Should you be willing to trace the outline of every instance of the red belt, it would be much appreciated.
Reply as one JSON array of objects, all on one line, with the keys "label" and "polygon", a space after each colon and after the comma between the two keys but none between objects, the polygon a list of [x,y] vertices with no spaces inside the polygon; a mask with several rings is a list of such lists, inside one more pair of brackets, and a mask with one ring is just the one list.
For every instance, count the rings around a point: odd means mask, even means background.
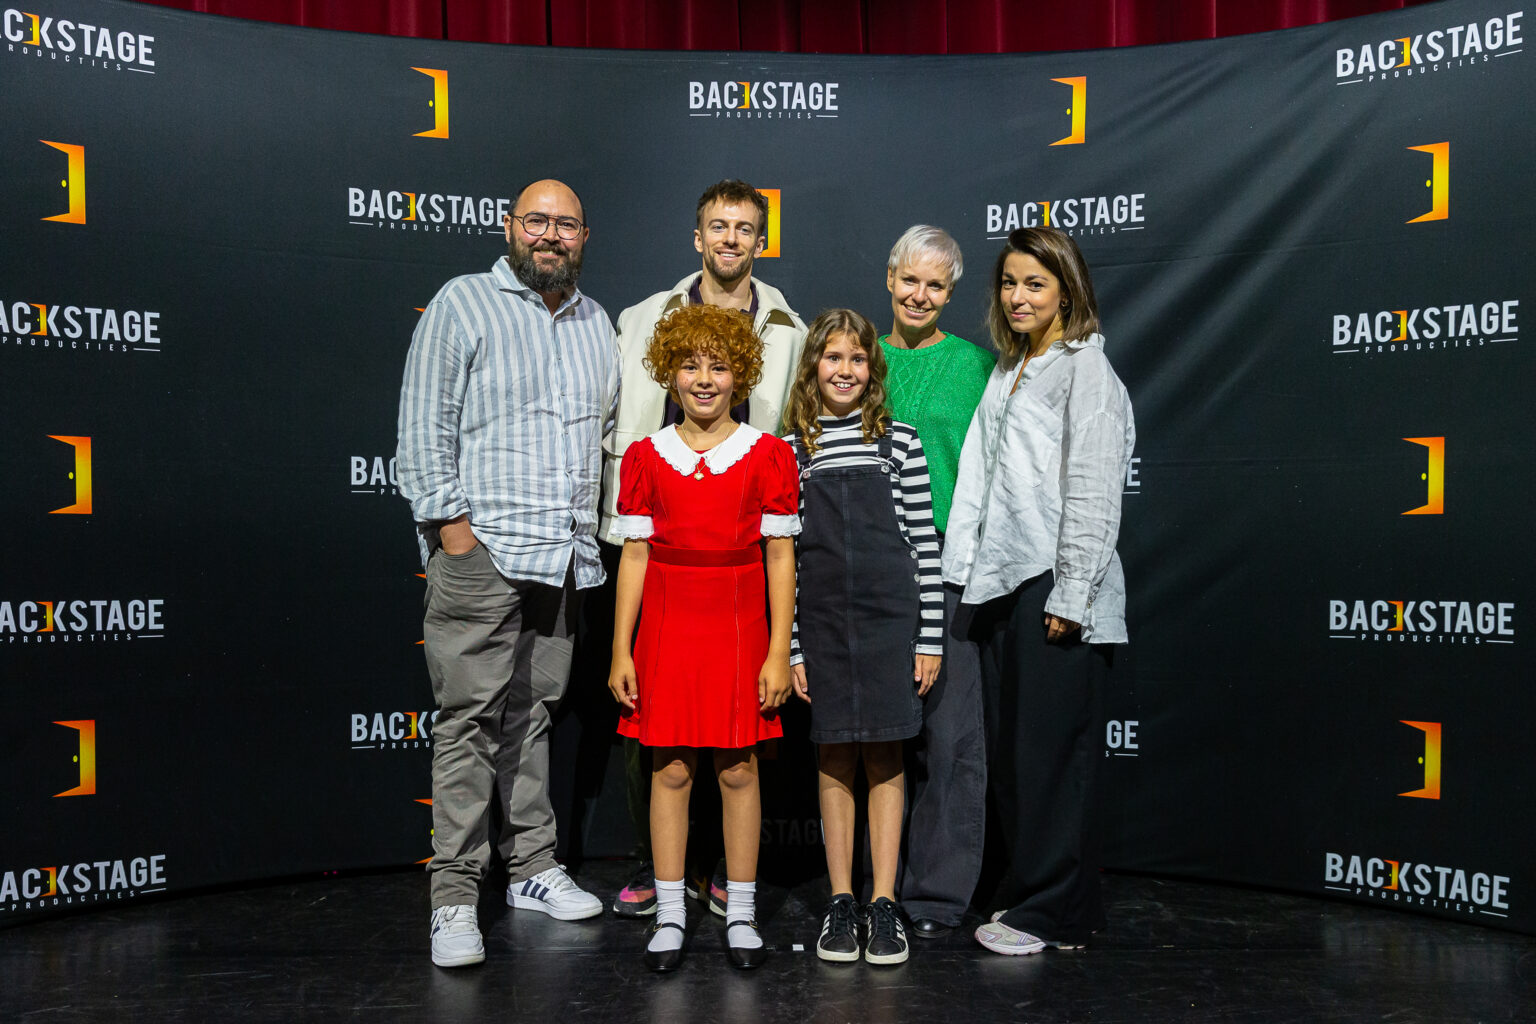
[{"label": "red belt", "polygon": [[702,549],[671,546],[652,543],[650,547],[649,559],[663,564],[698,567],[720,567],[759,564],[762,559],[761,550],[757,544],[735,549]]}]

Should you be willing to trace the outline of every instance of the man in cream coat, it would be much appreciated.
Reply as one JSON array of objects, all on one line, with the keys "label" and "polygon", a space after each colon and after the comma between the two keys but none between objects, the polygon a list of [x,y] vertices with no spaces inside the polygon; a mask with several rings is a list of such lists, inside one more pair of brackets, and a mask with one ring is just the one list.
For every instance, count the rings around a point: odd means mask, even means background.
[{"label": "man in cream coat", "polygon": [[619,547],[623,541],[613,533],[621,459],[628,446],[673,422],[678,411],[663,388],[654,382],[642,363],[656,323],[676,307],[704,303],[748,312],[763,343],[762,378],[748,400],[744,418],[738,406],[732,415],[776,436],[805,338],[806,327],[779,290],[752,277],[753,263],[766,244],[767,200],[744,181],[728,179],[709,186],[698,201],[694,246],[702,256],[702,271],[686,277],[669,290],[658,292],[623,311],[617,320],[621,358],[621,393],[615,428],[604,440],[604,477],[598,539]]},{"label": "man in cream coat", "polygon": [[[658,292],[623,311],[618,319],[621,386],[615,427],[603,442],[603,490],[598,535],[604,543],[604,561],[615,560],[623,541],[614,531],[621,459],[630,445],[681,418],[679,409],[642,363],[657,321],[677,307],[703,303],[747,312],[763,345],[762,376],[746,403],[733,409],[732,416],[776,437],[805,340],[806,326],[778,289],[752,278],[753,263],[766,244],[768,201],[745,181],[728,179],[707,187],[697,203],[694,245],[702,257],[702,271],[686,277],[669,290]],[[656,909],[648,840],[648,770],[642,765],[639,746],[632,740],[625,741],[631,819],[641,840],[642,865],[615,901],[614,910],[622,916],[651,916]],[[723,891],[711,906],[724,915]]]}]

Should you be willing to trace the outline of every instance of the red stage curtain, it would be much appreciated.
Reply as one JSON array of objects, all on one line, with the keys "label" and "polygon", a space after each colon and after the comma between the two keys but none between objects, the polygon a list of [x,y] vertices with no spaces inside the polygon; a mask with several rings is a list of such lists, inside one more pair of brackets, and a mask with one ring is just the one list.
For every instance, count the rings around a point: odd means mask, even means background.
[{"label": "red stage curtain", "polygon": [[975,53],[1070,50],[1200,39],[1299,26],[1423,3],[1433,0],[141,0],[179,9],[313,27],[467,41],[584,47],[843,53]]}]

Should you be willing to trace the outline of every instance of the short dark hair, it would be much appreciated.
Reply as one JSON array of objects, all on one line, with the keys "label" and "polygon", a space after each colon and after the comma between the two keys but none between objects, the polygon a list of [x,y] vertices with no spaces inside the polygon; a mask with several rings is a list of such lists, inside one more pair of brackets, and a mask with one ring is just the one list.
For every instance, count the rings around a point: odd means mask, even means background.
[{"label": "short dark hair", "polygon": [[696,208],[696,226],[703,230],[702,218],[705,207],[717,201],[729,204],[750,203],[758,210],[758,232],[760,237],[766,234],[769,211],[767,199],[756,189],[744,181],[737,179],[725,179],[708,187],[699,198]]}]

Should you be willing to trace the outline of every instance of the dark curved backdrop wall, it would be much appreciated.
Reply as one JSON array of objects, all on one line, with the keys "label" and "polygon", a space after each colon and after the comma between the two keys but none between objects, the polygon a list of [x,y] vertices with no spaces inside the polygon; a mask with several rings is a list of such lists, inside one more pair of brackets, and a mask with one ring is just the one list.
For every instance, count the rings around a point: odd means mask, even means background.
[{"label": "dark curved backdrop wall", "polygon": [[[1007,229],[1046,221],[1074,233],[1094,267],[1112,356],[1135,402],[1141,443],[1126,489],[1123,537],[1133,643],[1119,652],[1104,741],[1110,866],[1289,888],[1528,931],[1536,929],[1533,799],[1526,740],[1533,714],[1529,430],[1533,57],[1519,4],[1462,0],[1287,32],[1139,49],[993,57],[840,57],[567,51],[345,35],[216,19],[103,0],[54,0],[1,13],[0,443],[6,534],[0,545],[1,921],[246,879],[418,862],[429,855],[431,703],[418,641],[422,588],[408,513],[392,476],[397,386],[416,312],[449,275],[486,269],[505,250],[498,222],[520,182],[553,174],[581,190],[593,229],[583,286],[613,313],[697,266],[690,240],[693,200],[708,182],[737,175],[774,192],[770,254],[758,267],[806,315],[844,303],[884,321],[883,259],[893,239],[913,221],[948,226],[971,259],[945,326],[980,340],[987,266]],[[586,666],[557,734],[557,793],[568,854],[622,854],[629,844],[607,700]],[[815,867],[816,820],[805,745],[786,741],[767,771],[778,780],[764,834],[765,866]]]}]

